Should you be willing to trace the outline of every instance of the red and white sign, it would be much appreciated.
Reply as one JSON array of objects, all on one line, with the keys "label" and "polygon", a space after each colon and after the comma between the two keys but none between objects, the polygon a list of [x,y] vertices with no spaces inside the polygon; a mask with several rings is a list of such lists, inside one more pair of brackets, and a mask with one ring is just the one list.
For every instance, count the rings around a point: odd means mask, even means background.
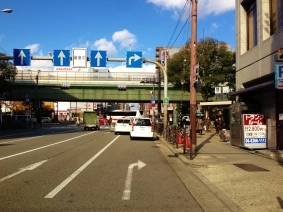
[{"label": "red and white sign", "polygon": [[93,109],[97,109],[97,102],[93,102]]},{"label": "red and white sign", "polygon": [[244,146],[250,148],[256,149],[257,148],[266,148],[267,139],[266,134],[266,124],[264,115],[260,114],[244,114],[242,115],[243,123],[243,132]]}]

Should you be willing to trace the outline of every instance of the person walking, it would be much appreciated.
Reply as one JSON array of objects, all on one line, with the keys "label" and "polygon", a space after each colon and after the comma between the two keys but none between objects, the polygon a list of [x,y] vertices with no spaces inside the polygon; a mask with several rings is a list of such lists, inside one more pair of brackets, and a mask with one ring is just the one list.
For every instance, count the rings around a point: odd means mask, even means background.
[{"label": "person walking", "polygon": [[203,128],[203,124],[204,124],[202,119],[200,117],[197,122],[197,129],[200,135],[202,135]]}]

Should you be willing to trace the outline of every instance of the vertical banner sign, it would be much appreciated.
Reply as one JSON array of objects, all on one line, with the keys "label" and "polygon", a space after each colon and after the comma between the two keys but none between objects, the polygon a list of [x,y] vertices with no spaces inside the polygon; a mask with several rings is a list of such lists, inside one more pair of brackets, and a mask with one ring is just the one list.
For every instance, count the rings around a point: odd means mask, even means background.
[{"label": "vertical banner sign", "polygon": [[265,119],[264,115],[260,114],[244,114],[242,115],[243,123],[243,131],[244,147],[251,148],[251,149],[266,148],[267,146],[266,127]]}]

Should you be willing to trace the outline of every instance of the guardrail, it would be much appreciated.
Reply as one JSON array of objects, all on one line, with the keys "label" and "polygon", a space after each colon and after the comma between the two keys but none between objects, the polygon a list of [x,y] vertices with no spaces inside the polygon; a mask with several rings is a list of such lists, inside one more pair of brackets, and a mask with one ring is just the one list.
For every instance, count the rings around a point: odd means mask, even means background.
[{"label": "guardrail", "polygon": [[85,72],[63,71],[43,71],[37,72],[39,71],[18,70],[15,80],[16,83],[35,83],[37,75],[38,77],[38,81],[44,83],[44,82],[48,83],[52,81],[58,81],[62,82],[63,81],[67,82],[72,81],[88,82],[96,81],[94,82],[104,81],[102,82],[109,81],[116,82],[118,81],[142,83],[157,83],[158,77],[157,73],[138,73],[130,72]]}]

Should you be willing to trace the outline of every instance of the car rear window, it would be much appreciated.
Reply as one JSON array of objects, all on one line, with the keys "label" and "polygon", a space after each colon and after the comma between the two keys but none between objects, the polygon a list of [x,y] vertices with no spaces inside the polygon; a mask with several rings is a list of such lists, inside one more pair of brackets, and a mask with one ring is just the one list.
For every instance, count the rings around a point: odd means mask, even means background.
[{"label": "car rear window", "polygon": [[129,124],[130,122],[130,120],[126,119],[119,119],[118,118],[117,123],[122,123]]},{"label": "car rear window", "polygon": [[135,126],[151,126],[151,124],[150,119],[139,119],[138,121],[137,119]]}]

